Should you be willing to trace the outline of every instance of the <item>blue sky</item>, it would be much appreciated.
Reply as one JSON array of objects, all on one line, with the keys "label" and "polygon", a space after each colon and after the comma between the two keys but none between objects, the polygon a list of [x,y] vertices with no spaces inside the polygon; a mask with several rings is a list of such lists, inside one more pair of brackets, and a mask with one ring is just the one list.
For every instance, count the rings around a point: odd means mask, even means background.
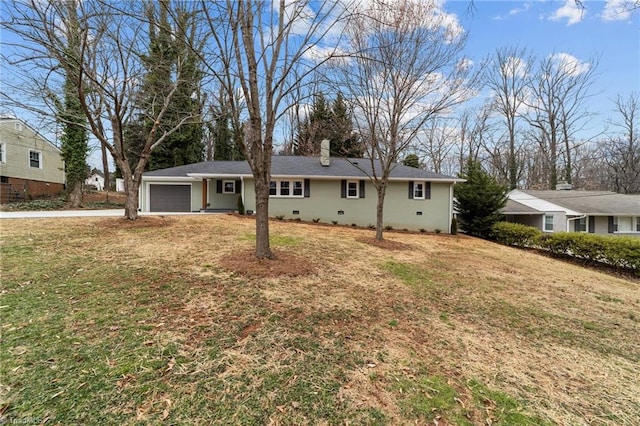
[{"label": "blue sky", "polygon": [[633,91],[640,91],[640,9],[630,13],[622,13],[614,7],[626,0],[604,1],[583,1],[584,9],[576,8],[574,0],[528,1],[475,0],[473,10],[469,10],[469,1],[446,1],[444,7],[447,12],[456,14],[461,24],[468,33],[467,54],[477,64],[501,47],[514,46],[527,49],[540,58],[556,53],[567,53],[582,61],[598,58],[597,74],[593,83],[594,96],[590,102],[591,110],[599,115],[593,120],[594,132],[603,127],[607,119],[613,117],[613,99],[620,95],[627,96]]}]

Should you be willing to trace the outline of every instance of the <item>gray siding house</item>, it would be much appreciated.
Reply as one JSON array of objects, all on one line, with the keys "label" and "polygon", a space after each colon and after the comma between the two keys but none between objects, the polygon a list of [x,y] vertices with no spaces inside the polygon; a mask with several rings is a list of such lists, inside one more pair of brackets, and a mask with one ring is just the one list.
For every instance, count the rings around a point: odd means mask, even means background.
[{"label": "gray siding house", "polygon": [[14,118],[0,117],[0,187],[1,201],[4,202],[58,194],[64,190],[65,178],[64,163],[59,149],[20,119]]},{"label": "gray siding house", "polygon": [[[324,166],[318,157],[274,156],[272,160],[269,212],[270,217],[283,216],[288,219],[299,218],[306,221],[317,219],[321,222],[363,226],[375,224],[377,195],[375,188],[368,176],[372,173],[370,160],[365,159],[324,158]],[[253,176],[247,161],[210,161],[144,173],[140,188],[140,210],[144,212],[169,212],[230,211],[237,210],[238,197],[242,198],[246,212],[250,214],[255,211],[255,190]],[[453,185],[463,180],[398,164],[392,170],[385,200],[384,225],[398,229],[451,231]]]},{"label": "gray siding house", "polygon": [[544,232],[584,232],[591,233],[636,236],[640,237],[640,194],[633,195],[621,194],[605,191],[564,190],[513,190],[509,192],[507,205],[501,210],[507,221],[533,226]]}]

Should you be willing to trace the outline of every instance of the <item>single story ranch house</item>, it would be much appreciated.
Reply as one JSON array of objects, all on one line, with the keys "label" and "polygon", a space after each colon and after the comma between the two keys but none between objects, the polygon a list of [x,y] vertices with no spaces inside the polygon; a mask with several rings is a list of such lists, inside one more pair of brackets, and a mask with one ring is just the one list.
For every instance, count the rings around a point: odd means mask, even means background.
[{"label": "single story ranch house", "polygon": [[[329,158],[327,154],[320,157],[272,156],[269,217],[299,218],[303,220],[363,226],[368,226],[376,223],[377,192],[369,177],[372,173],[370,159]],[[255,210],[255,193],[254,180],[249,164],[245,161],[209,161],[143,173],[140,189],[139,207],[142,212],[188,212],[233,211],[238,209],[238,196],[242,199],[246,214],[252,214]],[[385,199],[384,225],[402,229],[450,232],[452,213],[453,185],[464,180],[398,164],[391,173]]]}]

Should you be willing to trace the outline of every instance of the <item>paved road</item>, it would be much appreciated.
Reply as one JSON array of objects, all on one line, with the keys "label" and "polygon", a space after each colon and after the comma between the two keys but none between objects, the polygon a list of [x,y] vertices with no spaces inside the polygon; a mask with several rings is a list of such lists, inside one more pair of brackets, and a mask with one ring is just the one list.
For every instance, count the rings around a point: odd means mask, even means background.
[{"label": "paved road", "polygon": [[[111,217],[124,216],[124,209],[110,209],[108,210],[71,210],[49,211],[22,211],[0,212],[0,219],[36,218],[76,217]],[[152,213],[140,212],[140,216],[155,215],[164,215],[162,216],[171,215],[198,214],[205,214],[200,212],[192,213],[164,213],[156,212]]]}]

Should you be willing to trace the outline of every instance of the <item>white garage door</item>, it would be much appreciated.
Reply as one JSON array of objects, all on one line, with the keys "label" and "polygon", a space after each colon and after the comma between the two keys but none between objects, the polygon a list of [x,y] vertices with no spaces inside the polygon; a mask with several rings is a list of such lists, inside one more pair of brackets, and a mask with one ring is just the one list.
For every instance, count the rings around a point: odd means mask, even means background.
[{"label": "white garage door", "polygon": [[150,206],[150,212],[191,212],[191,185],[166,185],[152,184],[149,186]]}]

